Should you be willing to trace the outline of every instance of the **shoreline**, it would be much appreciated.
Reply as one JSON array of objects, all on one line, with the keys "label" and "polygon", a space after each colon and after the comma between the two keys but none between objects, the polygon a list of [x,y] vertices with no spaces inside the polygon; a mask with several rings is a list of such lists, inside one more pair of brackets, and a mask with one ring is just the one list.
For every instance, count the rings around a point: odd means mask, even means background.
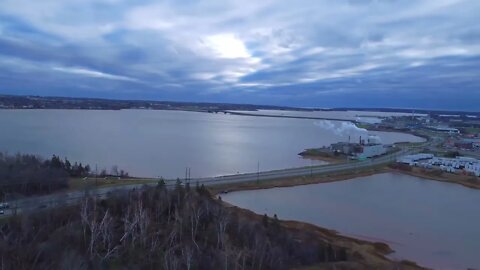
[{"label": "shoreline", "polygon": [[[480,179],[479,177],[464,175],[453,174],[449,173],[441,172],[441,174],[437,176],[429,174],[426,172],[422,172],[420,168],[414,167],[413,166],[412,171],[400,170],[402,169],[388,168],[392,172],[399,173],[416,177],[420,178],[423,180],[428,180],[459,185],[467,188],[476,189],[480,189]],[[474,179],[475,177],[475,182],[470,181],[469,179]]]},{"label": "shoreline", "polygon": [[480,178],[476,178],[477,182],[472,182],[468,180],[475,178],[472,176],[450,174],[445,177],[445,172],[438,176],[432,175],[426,172],[422,172],[417,168],[412,168],[415,170],[410,171],[402,170],[385,165],[381,166],[338,173],[316,175],[310,176],[291,177],[267,180],[263,180],[258,183],[254,181],[224,184],[221,184],[208,187],[212,194],[217,195],[237,191],[264,189],[288,187],[335,182],[349,180],[361,177],[384,173],[399,173],[420,178],[424,180],[429,180],[460,185],[469,188],[476,189],[480,189]]},{"label": "shoreline", "polygon": [[[344,235],[334,230],[315,225],[310,223],[293,220],[279,220],[279,224],[290,232],[293,236],[301,234],[308,234],[313,239],[329,243],[335,246],[344,248],[348,250],[347,252],[349,260],[344,262],[336,262],[331,264],[319,263],[309,266],[302,266],[294,269],[304,270],[309,269],[330,269],[331,265],[343,267],[340,269],[349,269],[353,270],[360,269],[388,269],[399,266],[404,270],[426,270],[427,268],[417,265],[414,261],[402,260],[397,261],[386,257],[395,251],[387,244],[380,241],[369,241]],[[249,219],[261,220],[264,216],[247,209],[236,206],[222,200],[222,204],[227,208]],[[211,195],[215,198],[215,195]]]},{"label": "shoreline", "polygon": [[236,191],[264,189],[283,187],[289,187],[314,184],[327,183],[348,180],[358,177],[362,177],[382,173],[389,172],[388,168],[384,166],[375,167],[364,169],[360,169],[357,171],[350,171],[343,173],[337,173],[317,175],[309,176],[291,177],[268,180],[263,180],[257,183],[256,181],[235,183],[221,184],[208,187],[212,194],[216,195]]},{"label": "shoreline", "polygon": [[[406,171],[386,166],[379,167],[343,173],[338,173],[334,175],[315,175],[312,177],[295,177],[269,180],[258,183],[252,182],[230,184],[208,187],[213,196],[217,196],[221,197],[221,194],[237,191],[241,191],[287,187],[343,181],[383,173],[399,173],[416,177],[426,180],[430,180],[454,184],[461,185],[467,188],[480,189],[480,181],[473,183],[467,182],[468,176],[450,174],[437,176],[430,175],[426,172],[422,172],[419,168],[412,168],[417,170]],[[389,265],[400,265],[406,269],[428,269],[408,260],[396,261],[387,256],[395,251],[384,241],[371,241],[342,234],[334,230],[304,222],[293,220],[280,220],[281,224],[289,229],[308,232],[313,234],[317,237],[331,241],[333,244],[345,247],[353,252],[358,252],[362,258],[369,266],[364,269],[369,269],[374,265],[380,269]],[[246,211],[261,218],[262,216],[250,210],[241,208],[231,204],[224,202],[225,205],[238,211]],[[345,268],[348,269],[357,269],[355,268]],[[307,268],[310,269],[318,269],[316,268]]]},{"label": "shoreline", "polygon": [[345,162],[348,162],[348,160],[343,156],[336,157],[334,156],[318,155],[307,153],[306,152],[311,149],[307,149],[302,152],[298,154],[301,158],[308,160],[315,160],[328,162],[330,164],[337,164]]}]

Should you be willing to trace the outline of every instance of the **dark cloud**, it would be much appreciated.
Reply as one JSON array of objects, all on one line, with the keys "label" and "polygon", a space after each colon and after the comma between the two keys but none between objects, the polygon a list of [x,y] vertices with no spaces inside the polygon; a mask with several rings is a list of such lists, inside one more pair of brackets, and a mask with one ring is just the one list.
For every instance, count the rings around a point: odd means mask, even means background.
[{"label": "dark cloud", "polygon": [[245,2],[240,0],[192,2],[178,1],[74,0],[70,1],[50,0],[34,2],[26,0],[3,0],[0,4],[0,93],[23,94],[87,96],[117,98],[162,99],[259,103],[327,107],[335,106],[418,107],[462,109],[478,109],[475,100],[480,100],[480,54],[478,16],[480,12],[480,2],[471,0],[405,1],[352,0],[332,1],[327,0],[271,1]]}]

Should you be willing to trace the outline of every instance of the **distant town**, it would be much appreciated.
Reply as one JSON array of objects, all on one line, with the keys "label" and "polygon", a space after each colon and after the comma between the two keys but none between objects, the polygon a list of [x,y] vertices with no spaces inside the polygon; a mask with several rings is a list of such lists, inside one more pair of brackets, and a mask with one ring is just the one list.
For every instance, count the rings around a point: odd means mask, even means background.
[{"label": "distant town", "polygon": [[284,110],[301,110],[303,109],[278,106],[239,104],[217,103],[184,102],[164,101],[127,100],[100,99],[88,98],[54,97],[30,96],[22,96],[0,95],[0,109],[70,109],[103,110],[138,109],[167,110],[209,111],[216,112],[224,110],[254,110],[261,109]]},{"label": "distant town", "polygon": [[304,111],[347,111],[351,110],[360,111],[387,112],[393,112],[410,113],[431,115],[434,118],[440,118],[445,120],[452,119],[457,122],[465,120],[470,121],[480,118],[480,112],[459,111],[437,110],[402,108],[362,108],[348,107],[326,108],[313,108],[286,106],[265,105],[251,104],[217,103],[211,102],[189,102],[167,101],[139,100],[121,100],[92,98],[70,97],[30,96],[4,95],[0,95],[0,109],[75,109],[98,110],[144,109],[161,110],[181,110],[211,112],[219,112],[227,110],[243,110],[247,111],[264,110],[281,110]]}]

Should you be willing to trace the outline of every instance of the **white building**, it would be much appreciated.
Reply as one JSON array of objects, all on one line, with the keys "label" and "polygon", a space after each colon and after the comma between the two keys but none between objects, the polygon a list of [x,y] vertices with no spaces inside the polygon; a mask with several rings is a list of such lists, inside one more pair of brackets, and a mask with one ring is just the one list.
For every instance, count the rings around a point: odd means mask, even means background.
[{"label": "white building", "polygon": [[385,154],[387,151],[387,150],[384,145],[380,144],[365,144],[367,145],[362,145],[360,152],[356,153],[356,158],[358,159],[362,159],[369,158]]},{"label": "white building", "polygon": [[455,128],[445,127],[440,127],[430,126],[429,128],[435,131],[440,132],[445,132],[451,134],[459,134],[460,132],[459,130]]},{"label": "white building", "polygon": [[478,177],[480,177],[480,160],[474,158],[468,157],[445,158],[441,157],[436,157],[430,154],[418,154],[416,155],[409,155],[403,156],[397,159],[397,162],[407,164],[411,166],[418,166],[424,168],[433,168],[434,166],[445,172],[456,173],[463,170],[464,171],[473,174]]},{"label": "white building", "polygon": [[397,159],[397,162],[408,164],[409,164],[420,161],[421,160],[428,160],[434,158],[434,155],[432,154],[421,153],[417,154],[411,155],[406,155],[401,157]]}]

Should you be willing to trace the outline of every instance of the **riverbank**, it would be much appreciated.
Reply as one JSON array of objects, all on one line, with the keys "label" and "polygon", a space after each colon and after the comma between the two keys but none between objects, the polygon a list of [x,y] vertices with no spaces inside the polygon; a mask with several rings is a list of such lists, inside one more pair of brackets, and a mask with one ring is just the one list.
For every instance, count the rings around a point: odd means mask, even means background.
[{"label": "riverbank", "polygon": [[308,148],[310,149],[306,149],[298,154],[299,155],[304,159],[324,161],[333,164],[335,164],[349,161],[348,160],[348,156],[340,154],[336,155],[332,152],[327,149],[329,148]]},{"label": "riverbank", "polygon": [[438,181],[461,185],[469,188],[480,189],[480,179],[477,177],[466,175],[460,175],[430,170],[430,171],[420,168],[412,168],[412,171],[399,169],[392,166],[377,166],[375,167],[346,171],[335,173],[306,176],[282,178],[269,180],[242,182],[223,184],[208,187],[212,194],[219,194],[237,191],[249,190],[266,189],[281,187],[290,187],[302,185],[306,185],[342,181],[360,177],[370,176],[376,174],[392,172],[405,174],[421,178],[421,179]]},{"label": "riverbank", "polygon": [[347,180],[358,177],[368,176],[385,172],[389,172],[389,168],[384,166],[376,166],[378,167],[365,168],[367,169],[350,170],[336,173],[316,175],[284,178],[268,180],[244,182],[223,184],[211,186],[208,187],[212,194],[217,194],[226,193],[234,191],[265,189],[280,187],[288,187],[313,184],[324,183]]},{"label": "riverbank", "polygon": [[476,189],[480,189],[480,178],[470,175],[465,175],[449,173],[445,172],[435,169],[427,169],[415,167],[411,167],[410,170],[406,170],[395,168],[390,168],[391,171],[405,174],[421,178],[421,179],[430,180],[455,184],[461,185],[468,188]]},{"label": "riverbank", "polygon": [[[292,237],[299,237],[299,241],[304,241],[305,237],[311,240],[315,240],[327,243],[335,247],[342,248],[346,250],[347,261],[327,263],[322,263],[310,266],[293,268],[300,270],[312,270],[333,269],[356,270],[383,269],[391,269],[414,270],[427,269],[417,265],[413,262],[407,261],[394,261],[387,258],[386,256],[394,251],[386,244],[379,242],[370,242],[338,234],[336,231],[327,229],[303,222],[288,220],[280,220],[278,224],[289,231]],[[265,217],[249,210],[237,207],[226,202],[222,202],[224,206],[235,212],[239,215],[249,220],[261,221]]]},{"label": "riverbank", "polygon": [[[281,221],[282,225],[290,228],[308,232],[316,237],[321,237],[338,245],[346,248],[359,256],[364,264],[358,264],[357,261],[341,264],[343,268],[336,269],[390,269],[392,265],[398,264],[399,269],[423,269],[412,262],[394,262],[387,257],[392,251],[389,245],[384,243],[375,243],[383,240],[372,240],[375,242],[370,242],[341,235],[334,231],[306,223],[295,221]],[[300,177],[267,181],[257,184],[256,182],[222,186],[209,188],[222,197],[222,193],[231,192],[239,190],[266,189],[276,187],[286,187],[340,181],[383,173],[399,173],[413,176],[424,179],[463,185],[472,188],[480,188],[478,184],[473,185],[469,182],[469,176],[448,174],[444,174],[436,177],[415,167],[411,172],[404,171],[387,166],[383,166],[367,170],[346,172],[333,175],[314,175],[310,177]],[[295,268],[300,270],[323,269],[333,269],[323,264],[315,267]],[[335,267],[341,267],[337,263]]]}]

